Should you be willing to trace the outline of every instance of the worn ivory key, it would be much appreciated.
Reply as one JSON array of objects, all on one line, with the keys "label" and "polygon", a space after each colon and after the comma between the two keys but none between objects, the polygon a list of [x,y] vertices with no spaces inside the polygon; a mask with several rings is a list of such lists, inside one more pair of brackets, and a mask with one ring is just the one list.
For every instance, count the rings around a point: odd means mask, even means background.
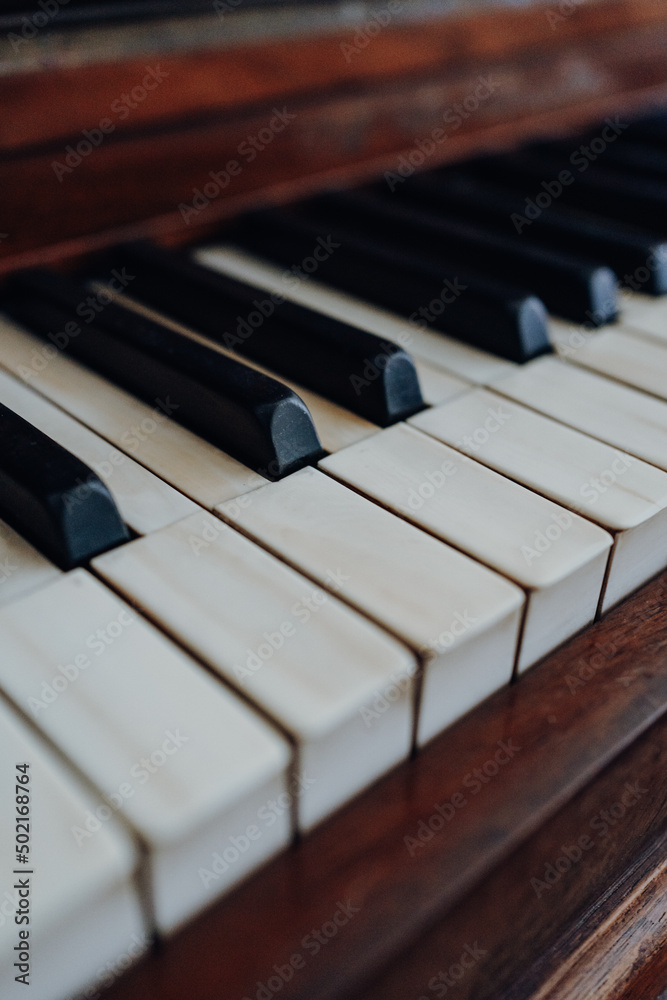
[{"label": "worn ivory key", "polygon": [[589,522],[407,425],[391,428],[320,463],[322,469],[439,538],[446,541],[518,583],[528,594],[517,669],[523,670],[593,619],[601,592],[612,539],[609,534]]},{"label": "worn ivory key", "polygon": [[[131,826],[146,849],[143,877],[149,887],[156,929],[170,933],[290,841],[289,810],[281,810],[268,825],[260,820],[261,811],[287,793],[288,743],[243,702],[88,572],[77,569],[0,611],[0,687],[97,789],[99,797],[93,809],[80,808],[70,834],[82,850],[114,816]],[[244,849],[229,850],[241,836]],[[250,826],[258,828],[258,836],[247,834]]]},{"label": "worn ivory key", "polygon": [[413,418],[414,425],[516,481],[586,517],[613,534],[614,540],[603,597],[602,610],[607,610],[667,565],[667,473],[634,457],[486,390],[477,389],[463,397]]},{"label": "worn ivory key", "polygon": [[295,766],[303,788],[296,805],[300,829],[308,829],[407,755],[411,745],[414,705],[409,682],[400,684],[400,695],[370,728],[367,724],[368,711],[387,690],[415,673],[416,660],[406,647],[310,581],[213,516],[203,512],[115,551],[116,558],[101,559],[93,565],[111,584],[147,610],[153,620],[184,644],[287,732],[296,745]]},{"label": "worn ivory key", "polygon": [[[392,632],[413,648],[424,669],[417,729],[417,742],[423,743],[511,678],[523,603],[521,590],[451,547],[435,539],[315,469],[306,469],[256,492],[244,504],[221,505],[217,511],[233,525]],[[367,712],[369,728],[387,705],[386,697]]]}]

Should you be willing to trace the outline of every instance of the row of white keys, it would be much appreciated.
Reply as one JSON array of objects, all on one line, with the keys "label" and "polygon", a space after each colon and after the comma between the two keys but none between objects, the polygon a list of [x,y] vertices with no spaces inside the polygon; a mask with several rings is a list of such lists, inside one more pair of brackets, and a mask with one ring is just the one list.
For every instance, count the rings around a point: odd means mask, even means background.
[{"label": "row of white keys", "polygon": [[[286,794],[290,749],[286,740],[229,690],[85,570],[76,570],[0,611],[0,688],[90,781],[100,795],[92,810],[80,807],[68,833],[83,859],[88,846],[115,816],[130,826],[148,851],[148,875],[156,929],[164,933],[172,931],[290,840],[289,815],[283,812],[255,838],[248,835],[249,825],[260,827],[258,814],[267,804]],[[247,840],[235,848],[229,837],[243,837]],[[212,868],[215,853],[222,859]]]},{"label": "row of white keys", "polygon": [[556,356],[544,356],[518,368],[516,372],[493,383],[490,387],[496,392],[667,471],[667,402],[591,371],[571,365]]},{"label": "row of white keys", "polygon": [[126,524],[137,534],[146,534],[184,517],[196,510],[196,504],[73,418],[14,378],[0,370],[0,401],[77,457],[96,472],[109,489]]},{"label": "row of white keys", "polygon": [[553,319],[549,323],[549,336],[556,353],[567,362],[593,371],[608,378],[630,386],[661,399],[667,400],[667,346],[648,333],[629,327],[612,327],[594,331]]},{"label": "row of white keys", "polygon": [[507,400],[485,389],[476,389],[466,396],[411,418],[413,425],[486,465],[596,523],[615,536],[601,608],[606,611],[667,565],[667,473],[655,467],[521,405]]},{"label": "row of white keys", "polygon": [[194,255],[197,262],[259,287],[368,331],[402,347],[414,357],[425,401],[432,406],[454,397],[472,383],[483,383],[510,371],[515,365],[442,334],[423,329],[395,314],[383,310],[311,279],[300,279],[293,273],[280,268],[233,246],[219,246],[200,249]]},{"label": "row of white keys", "polygon": [[87,989],[107,964],[128,966],[146,950],[150,940],[142,913],[135,876],[139,854],[128,831],[113,817],[92,837],[77,845],[71,831],[97,804],[92,794],[55,755],[48,744],[0,698],[0,800],[3,806],[0,815],[0,995],[6,1000],[36,995],[41,1000],[64,1000]]},{"label": "row of white keys", "polygon": [[[243,504],[222,505],[218,510],[224,518],[283,559],[391,631],[414,650],[423,666],[423,683],[418,716],[417,743],[425,742],[499,687],[511,680],[524,601],[522,591],[501,577],[315,469],[306,469],[245,497]],[[393,685],[367,713],[368,728],[374,726],[396,694]]]},{"label": "row of white keys", "polygon": [[119,303],[188,337],[237,361],[241,360],[244,365],[276,379],[296,393],[306,405],[310,412],[323,448],[329,452],[334,452],[373,435],[379,430],[378,426],[310,390],[259,364],[250,358],[236,354],[215,341],[180,323],[168,316],[128,296],[114,293],[112,289],[102,285],[96,286],[109,291]]},{"label": "row of white keys", "polygon": [[61,574],[61,570],[52,563],[4,521],[0,520],[0,607],[9,603],[54,580]]},{"label": "row of white keys", "polygon": [[233,499],[267,482],[264,478],[174,421],[167,414],[175,411],[177,401],[159,400],[151,407],[65,355],[53,345],[47,344],[10,320],[0,316],[0,336],[2,340],[0,366],[42,395],[190,499],[210,509],[222,502]]},{"label": "row of white keys", "polygon": [[398,425],[319,463],[325,471],[427,531],[481,561],[521,586],[527,593],[527,605],[517,669],[525,669],[593,619],[603,583],[613,537],[599,527],[407,425]]},{"label": "row of white keys", "polygon": [[[148,615],[281,726],[295,742],[300,791],[295,802],[299,827],[306,830],[409,754],[415,715],[411,681],[417,669],[416,659],[405,646],[214,516],[203,512],[93,560],[94,568],[113,586],[146,609]],[[389,687],[402,681],[399,696],[371,729],[365,724],[375,702]]]}]

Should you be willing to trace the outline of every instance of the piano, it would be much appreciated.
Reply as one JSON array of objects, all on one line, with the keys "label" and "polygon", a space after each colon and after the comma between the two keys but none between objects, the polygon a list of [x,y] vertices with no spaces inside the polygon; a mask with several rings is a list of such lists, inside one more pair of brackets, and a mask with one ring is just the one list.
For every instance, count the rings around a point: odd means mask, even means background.
[{"label": "piano", "polygon": [[667,10],[656,0],[500,3],[430,0],[348,3],[241,1],[12,3],[0,4],[0,185],[0,747],[0,980],[2,996],[60,1000],[380,1000],[663,1000],[667,993],[667,617]]}]

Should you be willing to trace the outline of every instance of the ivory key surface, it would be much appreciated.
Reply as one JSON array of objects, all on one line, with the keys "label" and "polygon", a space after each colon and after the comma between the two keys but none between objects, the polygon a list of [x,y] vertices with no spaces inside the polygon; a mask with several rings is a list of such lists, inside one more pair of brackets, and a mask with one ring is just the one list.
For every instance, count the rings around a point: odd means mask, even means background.
[{"label": "ivory key surface", "polygon": [[[390,685],[415,674],[416,658],[398,641],[212,515],[203,512],[96,559],[93,565],[113,586],[146,609],[149,615],[287,732],[297,746],[295,764],[302,789],[295,804],[300,828],[306,830],[409,754],[413,722],[413,701],[409,683],[403,684],[400,696],[370,729],[366,724],[367,712]],[[333,562],[329,570],[334,576],[338,566]]]},{"label": "ivory key surface", "polygon": [[462,550],[522,586],[529,595],[518,662],[519,671],[527,667],[593,619],[602,588],[612,537],[602,529],[407,425],[398,425],[320,462],[320,468],[441,539]]},{"label": "ivory key surface", "polygon": [[[0,665],[0,688],[93,784],[100,795],[92,813],[81,807],[76,825],[76,837],[82,844],[95,837],[114,814],[130,825],[148,849],[146,867],[156,928],[163,933],[171,932],[285,845],[291,836],[288,811],[275,815],[272,824],[262,824],[258,814],[287,790],[288,743],[255,712],[88,572],[78,569],[0,611],[0,633],[3,655]],[[247,851],[230,856],[231,837],[245,836],[249,825],[259,827],[259,836],[248,839]],[[213,871],[216,852],[224,859]]]},{"label": "ivory key surface", "polygon": [[[309,468],[259,490],[239,503],[223,505],[216,509],[224,519],[402,639],[420,657],[424,672],[417,728],[417,742],[426,741],[511,678],[524,599],[521,590],[453,548],[433,538],[315,469]],[[367,713],[369,728],[386,705],[386,699]]]}]

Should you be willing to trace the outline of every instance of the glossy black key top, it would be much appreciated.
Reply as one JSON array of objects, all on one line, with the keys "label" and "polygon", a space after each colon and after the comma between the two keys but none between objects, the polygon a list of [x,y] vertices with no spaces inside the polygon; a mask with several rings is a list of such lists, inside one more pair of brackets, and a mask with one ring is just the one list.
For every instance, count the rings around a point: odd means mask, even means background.
[{"label": "glossy black key top", "polygon": [[147,243],[136,243],[120,248],[117,255],[134,274],[131,290],[133,296],[232,349],[336,402],[369,421],[384,427],[413,415],[424,407],[417,374],[411,357],[400,347],[377,336],[303,306],[270,295],[265,291],[197,264],[188,258]]},{"label": "glossy black key top", "polygon": [[251,214],[239,223],[232,237],[234,242],[255,253],[290,268],[318,259],[313,254],[321,250],[314,275],[316,279],[406,317],[416,327],[440,330],[468,343],[513,361],[523,362],[550,350],[545,308],[540,299],[521,288],[501,283],[475,273],[433,262],[426,256],[408,253],[359,238],[337,227],[327,230],[312,224],[287,211],[270,210]]},{"label": "glossy black key top", "polygon": [[0,516],[44,554],[63,569],[68,570],[129,539],[129,533],[107,488],[94,471],[69,452],[4,405],[0,404]]},{"label": "glossy black key top", "polygon": [[463,169],[451,169],[413,176],[393,195],[457,217],[478,222],[508,236],[560,250],[584,254],[602,261],[614,270],[620,282],[648,294],[659,295],[667,293],[667,242],[662,242],[650,232],[554,203],[544,208],[533,200],[525,198],[508,188],[466,175]]},{"label": "glossy black key top", "polygon": [[44,271],[26,271],[11,278],[2,307],[31,331],[45,338],[64,329],[66,323],[76,322],[79,332],[69,336],[65,351],[153,405],[165,401],[172,417],[267,478],[277,479],[318,459],[323,452],[309,412],[300,397],[278,381],[158,323],[107,300],[92,322],[80,322],[82,314],[92,318],[92,309],[80,308],[92,294],[87,285]]},{"label": "glossy black key top", "polygon": [[519,274],[524,285],[541,298],[551,312],[564,318],[597,326],[614,320],[618,314],[616,277],[609,268],[573,255],[567,255],[507,237],[475,223],[467,223],[405,203],[385,199],[362,191],[321,196],[303,207],[307,217],[326,225],[339,221],[356,233],[366,232],[373,240],[397,242],[406,250],[428,254],[434,262],[441,258],[456,260],[461,267],[473,268],[497,279],[511,281]]},{"label": "glossy black key top", "polygon": [[[491,180],[501,180],[528,197],[550,190],[555,201],[635,226],[645,228],[661,236],[667,235],[667,183],[644,177],[634,177],[615,169],[596,169],[594,164],[589,163],[582,169],[569,163],[568,158],[539,151],[531,151],[474,161],[466,166],[467,170]],[[571,179],[564,185],[559,180],[559,175],[565,171]]]}]

